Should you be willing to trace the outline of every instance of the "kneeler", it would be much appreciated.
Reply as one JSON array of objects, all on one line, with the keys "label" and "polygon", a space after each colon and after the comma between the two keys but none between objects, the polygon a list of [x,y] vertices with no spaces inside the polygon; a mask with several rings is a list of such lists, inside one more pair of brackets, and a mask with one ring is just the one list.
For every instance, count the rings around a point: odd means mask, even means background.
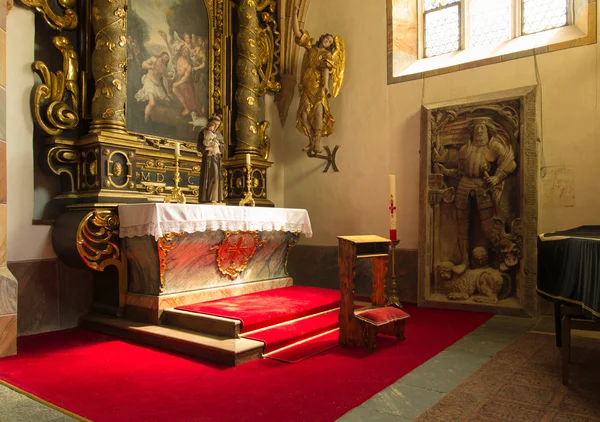
[{"label": "kneeler", "polygon": [[[340,272],[341,301],[339,319],[340,328],[339,333],[339,342],[341,346],[351,345],[364,346],[370,351],[374,351],[376,347],[376,335],[380,333],[395,336],[400,340],[404,340],[404,326],[409,315],[397,307],[391,306],[386,306],[385,281],[387,270],[389,240],[378,236],[339,236],[339,242],[338,261]],[[356,310],[354,300],[354,272],[357,259],[371,259],[373,266],[373,292],[371,298],[372,306]]]}]

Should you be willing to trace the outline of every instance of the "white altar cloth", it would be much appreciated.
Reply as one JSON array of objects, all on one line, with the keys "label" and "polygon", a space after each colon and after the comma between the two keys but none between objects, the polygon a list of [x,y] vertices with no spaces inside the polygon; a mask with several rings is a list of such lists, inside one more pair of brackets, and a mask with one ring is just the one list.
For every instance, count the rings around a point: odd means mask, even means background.
[{"label": "white altar cloth", "polygon": [[185,232],[190,233],[197,232],[223,230],[234,231],[281,231],[298,232],[304,234],[307,238],[312,237],[312,230],[307,210],[301,209],[225,206],[186,204],[143,203],[145,204],[124,204],[118,206],[120,225],[119,235],[121,238],[138,236],[151,235],[157,240],[166,234],[172,232]]}]

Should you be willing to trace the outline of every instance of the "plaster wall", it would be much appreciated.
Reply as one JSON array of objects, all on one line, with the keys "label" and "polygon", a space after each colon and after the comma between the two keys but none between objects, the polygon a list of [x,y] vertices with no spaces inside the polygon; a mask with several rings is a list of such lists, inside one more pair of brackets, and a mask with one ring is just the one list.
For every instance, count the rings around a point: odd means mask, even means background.
[{"label": "plaster wall", "polygon": [[7,150],[7,195],[10,199],[8,207],[8,242],[7,255],[8,261],[19,261],[55,258],[50,241],[50,226],[36,226],[32,224],[34,210],[33,155],[33,124],[30,108],[31,89],[34,83],[34,75],[31,67],[34,60],[34,13],[30,10],[15,6],[7,18],[7,85],[11,87],[7,92],[7,137],[11,139],[10,146]]},{"label": "plaster wall", "polygon": [[541,91],[539,119],[540,137],[539,232],[559,230],[586,224],[600,224],[600,198],[596,193],[596,182],[600,177],[600,167],[595,163],[600,151],[597,122],[600,114],[597,103],[600,79],[597,63],[600,52],[598,44],[568,49],[413,81],[387,85],[386,68],[386,6],[384,1],[368,2],[356,0],[330,0],[311,3],[304,28],[315,38],[325,31],[345,37],[347,53],[346,75],[340,96],[331,101],[333,114],[336,120],[336,132],[325,141],[327,145],[341,145],[338,155],[339,173],[322,174],[323,162],[307,158],[300,148],[308,141],[295,128],[294,116],[298,105],[297,91],[283,132],[285,155],[285,207],[308,208],[315,236],[302,243],[317,245],[336,245],[336,235],[373,234],[387,236],[388,174],[396,174],[399,248],[414,249],[418,248],[418,223],[419,151],[422,105],[539,84]]}]

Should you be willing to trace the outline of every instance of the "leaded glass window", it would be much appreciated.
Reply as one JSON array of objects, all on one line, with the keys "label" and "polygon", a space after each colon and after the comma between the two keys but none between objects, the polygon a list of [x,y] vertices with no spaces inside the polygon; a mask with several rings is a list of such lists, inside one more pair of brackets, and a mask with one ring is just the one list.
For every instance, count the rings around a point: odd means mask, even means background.
[{"label": "leaded glass window", "polygon": [[568,19],[567,0],[522,0],[522,34],[531,34],[567,25]]},{"label": "leaded glass window", "polygon": [[569,25],[569,9],[572,5],[572,0],[422,0],[423,48],[424,57],[432,57],[471,47],[486,46],[493,46],[517,37]]}]

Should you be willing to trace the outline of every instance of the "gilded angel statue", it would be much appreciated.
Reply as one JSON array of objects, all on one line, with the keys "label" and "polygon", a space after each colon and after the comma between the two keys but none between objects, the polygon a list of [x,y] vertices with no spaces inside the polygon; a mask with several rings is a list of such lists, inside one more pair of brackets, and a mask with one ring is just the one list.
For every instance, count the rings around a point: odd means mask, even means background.
[{"label": "gilded angel statue", "polygon": [[[329,108],[329,97],[336,97],[339,93],[344,78],[345,60],[345,47],[343,39],[339,36],[334,36],[327,33],[322,35],[315,44],[307,31],[300,29],[298,19],[299,7],[296,5],[293,20],[293,28],[295,35],[295,40],[298,45],[306,49],[303,59],[299,87],[300,102],[297,114],[296,127],[300,132],[309,137],[309,144],[302,149],[310,155],[322,152],[321,143],[321,138],[331,135],[334,131],[334,119]],[[330,93],[329,84],[332,80],[332,90]]]}]

